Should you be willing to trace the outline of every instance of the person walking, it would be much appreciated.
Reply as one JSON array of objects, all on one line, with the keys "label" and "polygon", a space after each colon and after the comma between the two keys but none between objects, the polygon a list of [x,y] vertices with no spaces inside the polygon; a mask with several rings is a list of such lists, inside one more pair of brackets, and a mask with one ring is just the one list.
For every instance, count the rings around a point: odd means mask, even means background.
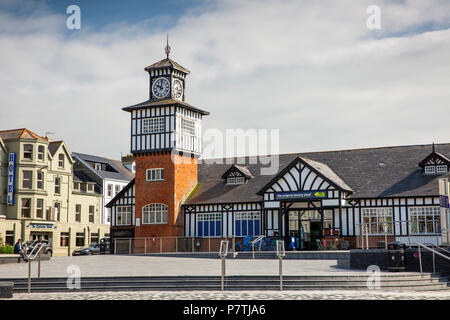
[{"label": "person walking", "polygon": [[22,241],[23,240],[19,239],[18,240],[14,247],[14,252],[15,254],[19,254],[21,256],[18,258],[18,262],[19,264],[21,259],[22,259],[26,262],[28,262],[28,258],[22,245]]}]

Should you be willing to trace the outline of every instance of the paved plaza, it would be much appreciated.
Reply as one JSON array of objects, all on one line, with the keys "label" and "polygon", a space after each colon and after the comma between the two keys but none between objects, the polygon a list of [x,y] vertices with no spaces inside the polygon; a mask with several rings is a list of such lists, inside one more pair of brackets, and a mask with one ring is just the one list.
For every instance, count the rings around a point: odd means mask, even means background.
[{"label": "paved plaza", "polygon": [[244,301],[249,300],[450,300],[450,292],[385,292],[378,290],[374,291],[287,291],[283,292],[277,291],[265,291],[261,292],[255,291],[224,292],[218,291],[179,291],[175,292],[161,291],[101,292],[48,293],[15,293],[13,299],[21,300],[126,300],[240,300]]},{"label": "paved plaza", "polygon": [[[56,257],[41,263],[41,277],[68,277],[67,267],[71,265],[79,266],[82,277],[105,276],[151,276],[202,275],[219,276],[221,271],[221,259],[188,258],[172,257],[138,256],[106,255],[96,255],[94,256]],[[226,259],[226,275],[278,275],[278,260],[248,259]],[[295,275],[352,272],[351,270],[336,269],[337,260],[283,260],[283,274],[288,275]],[[2,278],[26,278],[28,273],[28,267],[26,263],[0,264],[0,273]],[[33,262],[32,269],[32,276],[37,276],[37,262]]]},{"label": "paved plaza", "polygon": [[[98,292],[30,293],[14,293],[14,299],[25,300],[29,299],[44,300],[210,300],[309,300],[353,300],[357,299],[378,300],[413,300],[417,299],[438,300],[450,300],[450,291],[410,292],[398,292],[378,290],[351,291],[345,290],[331,290],[323,291],[311,290],[309,291],[216,291],[128,291],[112,292],[104,291]],[[98,256],[58,257],[42,262],[41,277],[65,277],[69,275],[66,271],[69,266],[75,265],[80,268],[82,277],[107,276],[164,276],[187,275],[209,275],[216,276],[220,275],[221,265],[220,259],[182,258],[172,257],[138,256],[125,256],[104,255]],[[336,260],[284,260],[283,265],[284,275],[329,274],[361,273],[365,271],[336,269]],[[227,259],[227,275],[278,275],[278,260],[253,260]],[[22,263],[0,265],[0,272],[2,279],[13,278],[25,278],[27,274],[27,264]],[[33,277],[37,275],[37,263],[33,263]]]}]

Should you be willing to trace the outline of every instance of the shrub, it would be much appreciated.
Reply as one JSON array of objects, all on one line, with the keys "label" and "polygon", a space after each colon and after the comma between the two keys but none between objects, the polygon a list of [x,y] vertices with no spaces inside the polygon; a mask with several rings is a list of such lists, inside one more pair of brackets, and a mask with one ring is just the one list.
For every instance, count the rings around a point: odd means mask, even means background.
[{"label": "shrub", "polygon": [[0,246],[0,254],[13,254],[14,252],[14,247],[10,245],[6,244],[7,245]]}]

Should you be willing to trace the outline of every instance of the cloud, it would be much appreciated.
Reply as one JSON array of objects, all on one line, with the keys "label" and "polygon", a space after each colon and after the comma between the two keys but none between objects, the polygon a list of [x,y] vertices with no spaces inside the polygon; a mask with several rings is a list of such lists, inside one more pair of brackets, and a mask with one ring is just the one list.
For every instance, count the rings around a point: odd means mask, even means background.
[{"label": "cloud", "polygon": [[[129,115],[120,108],[148,99],[148,77],[142,68],[164,57],[165,32],[170,34],[173,59],[192,71],[187,80],[187,101],[212,113],[204,119],[204,128],[280,128],[280,152],[295,152],[386,145],[447,142],[450,130],[444,121],[450,99],[449,78],[450,30],[446,24],[450,15],[450,4],[446,1],[301,1],[249,1],[209,1],[207,6],[194,8],[177,20],[170,29],[164,30],[170,17],[128,24],[109,25],[97,32],[83,25],[81,31],[65,31],[65,15],[52,13],[43,6],[24,17],[15,15],[0,5],[0,128],[27,127],[42,134],[49,130],[56,132],[57,138],[64,139],[71,150],[115,157],[129,151]],[[382,11],[382,30],[371,31],[366,28],[366,7],[372,4],[379,5]]]}]

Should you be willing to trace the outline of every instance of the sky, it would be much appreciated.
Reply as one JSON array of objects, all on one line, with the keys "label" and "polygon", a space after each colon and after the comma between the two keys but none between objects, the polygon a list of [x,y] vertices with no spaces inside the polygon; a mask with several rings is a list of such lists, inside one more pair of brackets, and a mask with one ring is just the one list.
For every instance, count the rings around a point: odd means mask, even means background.
[{"label": "sky", "polygon": [[[298,0],[249,0],[87,1],[52,1],[0,0],[0,129],[27,128],[41,135],[51,132],[52,139],[65,141],[70,151],[117,158],[130,152],[130,115],[120,109],[148,99],[148,75],[143,68],[164,58],[165,38],[169,35],[172,59],[191,71],[186,81],[186,102],[212,113],[203,119],[203,131],[239,129],[279,130],[278,152],[285,153],[450,142],[450,127],[447,122],[450,99],[450,1],[442,0],[363,0],[359,1],[345,0],[304,1]],[[81,8],[81,30],[70,30],[66,27],[67,7],[74,4]],[[366,22],[370,15],[366,9],[373,4],[380,8],[381,29],[369,29]],[[252,150],[242,150],[244,156]]]}]

